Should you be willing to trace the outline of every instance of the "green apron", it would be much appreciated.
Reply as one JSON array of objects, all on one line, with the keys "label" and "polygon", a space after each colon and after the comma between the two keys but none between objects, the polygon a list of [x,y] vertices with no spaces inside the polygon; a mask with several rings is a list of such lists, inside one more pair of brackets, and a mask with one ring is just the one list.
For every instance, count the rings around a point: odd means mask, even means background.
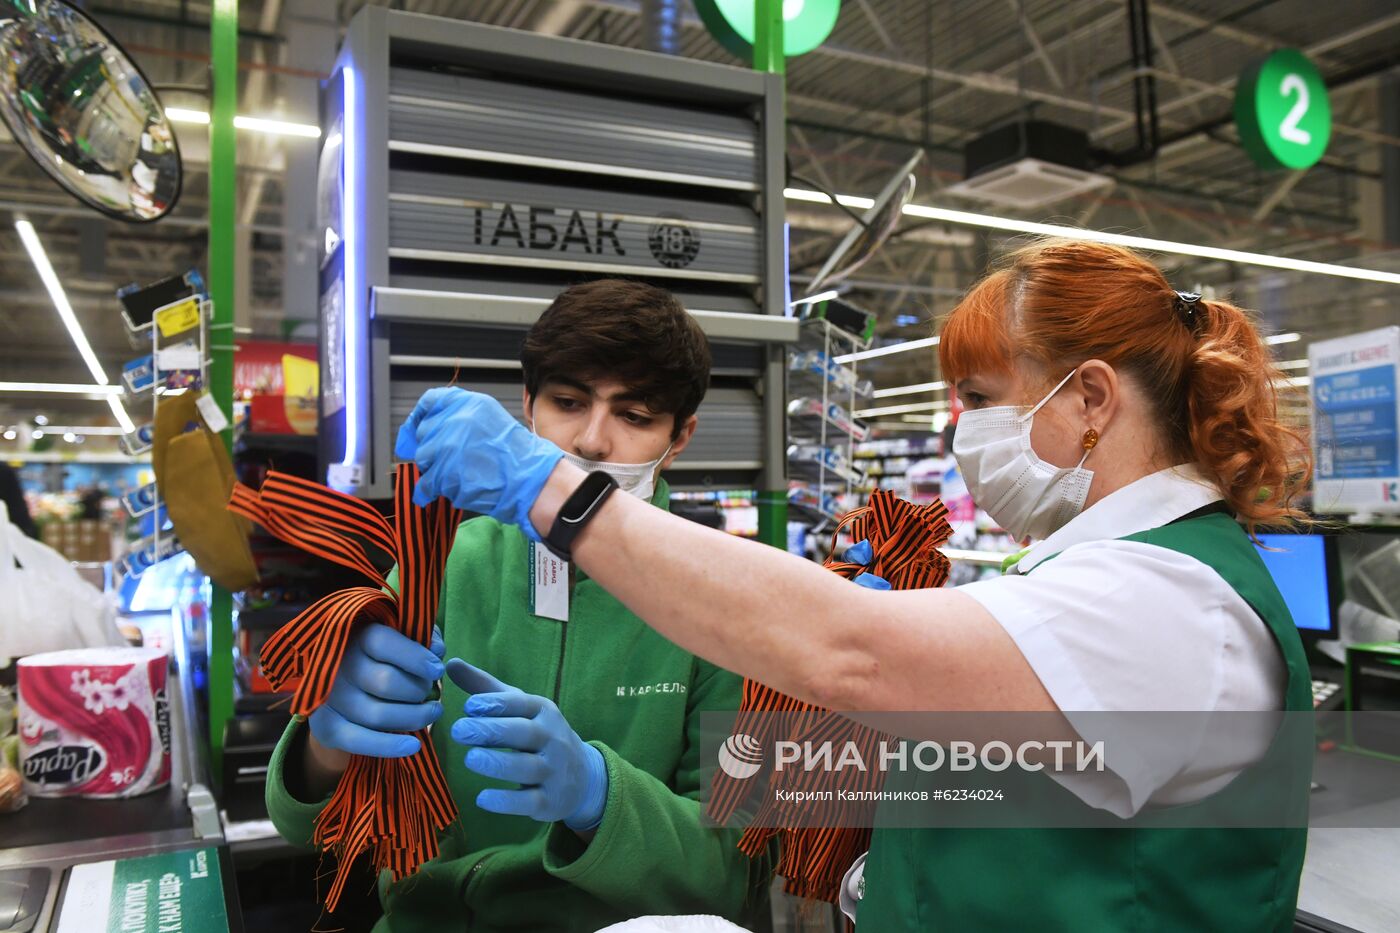
[{"label": "green apron", "polygon": [[[1291,931],[1308,832],[1299,821],[1291,828],[893,829],[876,829],[864,871],[865,894],[858,911],[859,928],[870,931],[1074,931],[1078,933],[1133,931]],[[1216,511],[1122,538],[1186,553],[1216,571],[1264,620],[1287,663],[1286,711],[1312,711],[1311,677],[1299,636],[1282,598],[1250,539],[1230,516]],[[1297,763],[1298,742],[1285,743],[1279,734],[1262,762],[1245,770],[1222,790],[1189,807],[1246,810],[1263,797],[1286,797],[1292,814],[1305,816],[1311,775],[1307,767],[1293,767],[1283,787],[1267,775],[1291,754]],[[1060,807],[1089,809],[1050,778],[1036,774],[1037,791]]]}]

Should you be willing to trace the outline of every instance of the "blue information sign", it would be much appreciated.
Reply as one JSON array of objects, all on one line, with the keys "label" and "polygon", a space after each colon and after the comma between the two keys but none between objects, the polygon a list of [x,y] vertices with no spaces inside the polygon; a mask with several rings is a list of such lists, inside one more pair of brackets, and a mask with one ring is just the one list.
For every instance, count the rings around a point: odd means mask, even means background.
[{"label": "blue information sign", "polygon": [[1400,512],[1400,410],[1397,374],[1400,370],[1400,328],[1392,327],[1314,344],[1309,347],[1315,480],[1315,510],[1322,512]]}]

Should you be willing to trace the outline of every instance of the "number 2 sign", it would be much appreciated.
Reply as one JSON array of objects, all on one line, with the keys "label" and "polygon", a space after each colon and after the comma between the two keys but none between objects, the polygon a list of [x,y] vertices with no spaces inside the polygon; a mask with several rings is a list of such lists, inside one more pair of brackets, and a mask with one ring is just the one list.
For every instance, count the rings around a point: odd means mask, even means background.
[{"label": "number 2 sign", "polygon": [[1327,148],[1333,121],[1326,86],[1315,66],[1300,52],[1294,49],[1280,49],[1246,69],[1238,81],[1234,105],[1235,120],[1244,148],[1259,165],[1268,168],[1306,169],[1317,163]]}]

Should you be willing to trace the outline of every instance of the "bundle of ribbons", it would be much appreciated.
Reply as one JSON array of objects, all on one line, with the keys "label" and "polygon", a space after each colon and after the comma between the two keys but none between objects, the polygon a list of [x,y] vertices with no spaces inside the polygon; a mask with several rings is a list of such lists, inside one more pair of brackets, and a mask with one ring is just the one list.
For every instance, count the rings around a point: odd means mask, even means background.
[{"label": "bundle of ribbons", "polygon": [[[868,805],[834,800],[814,816],[810,804],[803,804],[803,817],[785,822],[785,805],[776,793],[767,793],[750,818],[738,847],[752,858],[762,855],[775,835],[781,842],[781,855],[775,872],[785,878],[785,891],[796,896],[836,903],[843,874],[870,845]],[[949,574],[949,560],[937,550],[952,534],[944,504],[938,500],[920,507],[880,490],[873,492],[866,507],[849,512],[842,523],[855,541],[869,540],[874,555],[868,565],[848,562],[829,555],[823,566],[850,579],[868,571],[886,579],[894,590],[943,586]],[[757,681],[746,679],[734,733],[752,736],[762,748],[773,748],[778,740],[845,748],[846,741],[853,743],[865,761],[878,760],[880,733],[829,711],[785,695]],[[757,793],[750,780],[730,778],[722,769],[714,774],[708,815],[718,823],[727,824]],[[773,772],[770,785],[789,791],[821,791],[824,775]],[[874,769],[842,787],[851,791],[879,790],[880,774]]]},{"label": "bundle of ribbons", "polygon": [[[355,624],[366,620],[388,625],[424,645],[430,645],[444,568],[461,514],[442,499],[423,509],[411,501],[419,469],[410,463],[397,468],[393,525],[368,503],[297,477],[270,471],[259,491],[240,484],[234,487],[228,508],[258,523],[279,539],[362,574],[367,585],[340,590],[320,599],[269,638],[261,650],[261,663],[267,679],[279,690],[295,688],[290,711],[306,717],[327,699]],[[411,757],[399,759],[353,756],[334,793],[317,820],[313,842],[338,858],[337,870],[325,904],[334,911],[356,857],[368,852],[376,871],[389,870],[396,881],[438,855],[437,835],[458,816],[427,729],[416,733],[422,748]],[[399,585],[395,593],[379,567],[396,562]]]}]

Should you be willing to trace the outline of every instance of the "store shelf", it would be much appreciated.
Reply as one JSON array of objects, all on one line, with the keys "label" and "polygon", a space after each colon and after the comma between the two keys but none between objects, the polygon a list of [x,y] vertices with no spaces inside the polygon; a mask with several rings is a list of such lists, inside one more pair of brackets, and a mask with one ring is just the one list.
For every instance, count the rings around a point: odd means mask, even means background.
[{"label": "store shelf", "polygon": [[871,343],[823,318],[808,318],[800,321],[798,346],[814,349],[824,349],[831,342],[842,344],[840,352],[854,352],[868,349]]},{"label": "store shelf", "polygon": [[820,440],[824,435],[831,440],[851,439],[861,443],[866,440],[870,432],[868,427],[854,420],[845,409],[838,404],[829,402],[824,411],[820,398],[795,398],[788,404],[788,423],[790,428],[802,433],[814,440]]},{"label": "store shelf", "polygon": [[[821,396],[824,387],[828,397],[845,400],[852,398],[862,401],[869,401],[873,393],[873,386],[855,377],[854,371],[836,364],[830,364],[837,375],[833,378],[808,368],[789,368],[788,373],[790,387],[796,395]],[[840,379],[855,380],[842,385]]]},{"label": "store shelf", "polygon": [[789,509],[807,517],[817,522],[838,522],[840,517],[838,514],[820,509],[812,505],[796,501],[789,500]]},{"label": "store shelf", "polygon": [[794,479],[843,485],[857,485],[865,482],[865,475],[851,468],[827,465],[823,467],[820,463],[810,460],[796,460],[789,458],[789,475]]}]

